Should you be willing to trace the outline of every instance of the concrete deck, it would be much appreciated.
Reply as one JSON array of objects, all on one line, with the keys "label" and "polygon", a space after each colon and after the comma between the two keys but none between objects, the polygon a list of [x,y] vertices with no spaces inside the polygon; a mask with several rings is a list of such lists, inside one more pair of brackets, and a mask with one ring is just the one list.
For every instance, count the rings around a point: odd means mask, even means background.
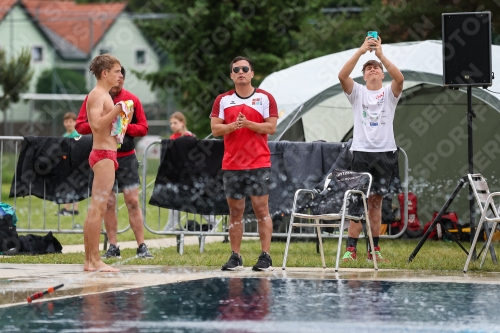
[{"label": "concrete deck", "polygon": [[18,304],[25,304],[27,297],[36,292],[45,290],[49,287],[63,283],[64,287],[51,295],[46,295],[43,300],[79,296],[83,295],[179,282],[214,277],[254,277],[312,279],[340,279],[427,282],[500,284],[500,272],[487,272],[465,274],[458,272],[419,271],[383,270],[376,272],[372,269],[340,269],[340,273],[335,273],[333,268],[328,269],[314,268],[289,268],[285,271],[278,268],[271,272],[252,272],[249,267],[239,272],[222,272],[219,267],[206,268],[202,267],[134,266],[130,265],[116,266],[121,269],[121,273],[97,273],[83,272],[83,265],[11,264],[0,264],[0,307],[6,307]]}]

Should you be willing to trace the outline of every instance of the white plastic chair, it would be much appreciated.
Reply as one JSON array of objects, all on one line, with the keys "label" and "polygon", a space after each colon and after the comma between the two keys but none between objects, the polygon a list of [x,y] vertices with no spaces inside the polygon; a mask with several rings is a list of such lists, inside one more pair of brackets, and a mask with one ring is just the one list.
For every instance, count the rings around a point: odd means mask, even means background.
[{"label": "white plastic chair", "polygon": [[[494,202],[493,197],[500,196],[500,192],[490,193],[486,180],[481,174],[468,174],[469,184],[473,191],[475,199],[481,213],[481,217],[466,261],[463,271],[466,274],[479,234],[484,222],[492,222],[493,226],[486,244],[480,265],[481,268],[483,265],[495,231],[498,223],[500,222],[500,217]],[[490,208],[493,214],[492,218],[486,216]]]},{"label": "white plastic chair", "polygon": [[[323,268],[326,269],[321,232],[320,228],[329,227],[339,227],[339,235],[338,248],[336,257],[335,272],[338,272],[344,229],[345,220],[359,221],[360,224],[363,219],[363,216],[359,217],[347,215],[345,209],[348,196],[350,193],[355,194],[360,194],[362,198],[364,207],[364,217],[366,224],[367,233],[372,251],[374,251],[374,245],[369,220],[366,199],[369,195],[372,182],[372,176],[368,173],[359,173],[369,176],[369,183],[366,193],[358,190],[349,190],[345,192],[341,211],[336,214],[330,214],[314,215],[299,213],[296,212],[296,206],[299,193],[303,192],[311,194],[314,199],[315,192],[307,189],[300,189],[296,191],[294,198],[293,206],[290,220],[286,245],[283,262],[282,269],[285,270],[292,230],[294,226],[315,227],[317,232]],[[294,222],[294,218],[314,220],[314,223],[298,223]],[[378,270],[377,260],[376,255],[373,255],[374,270]],[[336,221],[340,221],[340,223],[328,223],[330,224],[321,223],[320,220]],[[328,181],[325,184],[325,190],[328,185]]]}]

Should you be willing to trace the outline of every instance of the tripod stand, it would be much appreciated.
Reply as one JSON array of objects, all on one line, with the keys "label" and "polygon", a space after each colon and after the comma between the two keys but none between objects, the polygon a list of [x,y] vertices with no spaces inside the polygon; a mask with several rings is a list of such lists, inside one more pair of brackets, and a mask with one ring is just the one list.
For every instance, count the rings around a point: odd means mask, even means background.
[{"label": "tripod stand", "polygon": [[[465,183],[469,183],[467,175],[460,179],[459,183],[437,215],[409,257],[408,262],[411,262],[415,257],[428,238],[429,235],[433,230],[453,201],[458,193]],[[467,85],[467,112],[468,134],[468,161],[469,173],[473,174],[473,134],[472,121],[476,116],[472,108],[472,87]],[[469,193],[470,223],[470,240],[472,245],[475,233],[475,219],[474,196],[471,186],[469,184]],[[468,256],[468,251],[467,251],[453,234],[449,233],[451,237]],[[496,255],[492,245],[490,245],[490,252],[494,263],[497,263]],[[472,259],[476,260],[475,248],[472,249],[473,253]],[[489,231],[487,227],[484,227],[488,238],[489,236]],[[446,228],[445,231],[449,231]]]}]

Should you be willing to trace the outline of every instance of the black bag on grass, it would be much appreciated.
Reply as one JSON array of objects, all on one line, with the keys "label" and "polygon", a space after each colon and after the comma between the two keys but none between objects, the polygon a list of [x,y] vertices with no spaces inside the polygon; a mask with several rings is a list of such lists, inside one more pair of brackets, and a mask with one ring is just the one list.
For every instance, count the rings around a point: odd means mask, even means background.
[{"label": "black bag on grass", "polygon": [[19,244],[18,239],[18,235],[16,230],[16,226],[14,220],[14,216],[10,214],[5,213],[2,208],[0,216],[0,252],[4,253],[8,251],[13,248],[18,248]]},{"label": "black bag on grass", "polygon": [[19,252],[21,254],[39,254],[58,253],[62,253],[62,247],[59,241],[53,236],[52,232],[50,232],[44,236],[29,234],[25,236],[19,236],[20,247]]}]

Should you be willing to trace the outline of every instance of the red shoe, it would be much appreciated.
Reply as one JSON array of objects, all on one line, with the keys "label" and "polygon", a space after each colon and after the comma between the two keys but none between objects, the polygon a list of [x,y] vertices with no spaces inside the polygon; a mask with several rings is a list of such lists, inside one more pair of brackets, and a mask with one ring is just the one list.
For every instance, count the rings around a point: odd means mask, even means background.
[{"label": "red shoe", "polygon": [[[375,248],[375,254],[377,259],[377,263],[379,262],[383,262],[386,263],[389,261],[381,255],[380,251],[380,247],[378,246],[376,247]],[[367,261],[371,261],[373,260],[372,253],[368,253]]]},{"label": "red shoe", "polygon": [[352,261],[356,260],[356,248],[354,247],[347,247],[346,250],[345,254],[343,256],[342,260],[343,262]]}]

